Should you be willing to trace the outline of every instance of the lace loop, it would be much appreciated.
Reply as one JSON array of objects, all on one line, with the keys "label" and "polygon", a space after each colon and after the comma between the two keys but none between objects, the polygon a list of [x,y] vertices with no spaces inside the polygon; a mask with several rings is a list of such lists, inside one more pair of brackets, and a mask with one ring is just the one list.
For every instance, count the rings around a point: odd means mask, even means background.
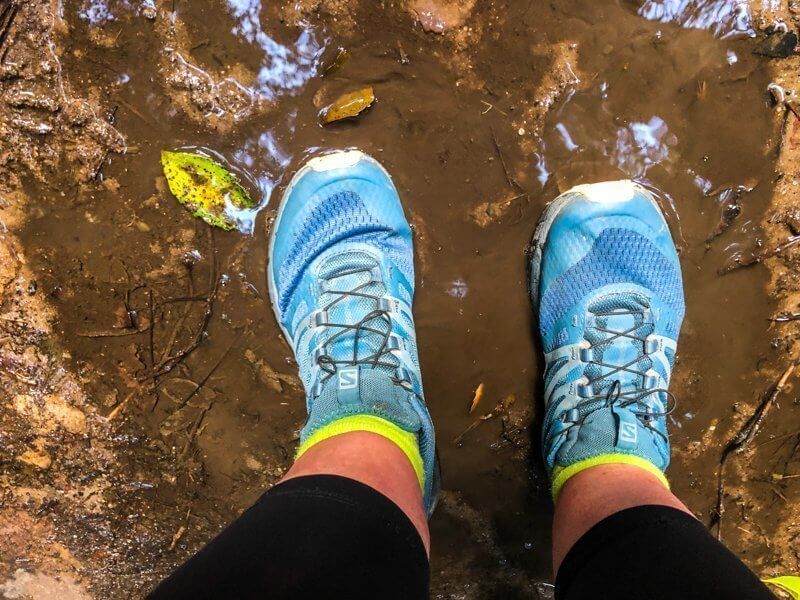
[{"label": "lace loop", "polygon": [[[647,385],[654,379],[649,372],[634,368],[650,355],[653,343],[650,336],[637,335],[637,331],[654,323],[646,321],[648,310],[644,308],[640,310],[614,310],[595,312],[594,317],[634,316],[634,324],[629,328],[620,330],[598,325],[596,319],[592,319],[588,326],[597,332],[608,336],[589,344],[581,353],[581,360],[587,364],[610,370],[593,378],[587,378],[581,387],[591,391],[569,411],[569,419],[563,419],[569,424],[562,432],[562,436],[575,427],[580,427],[593,412],[606,408],[615,408],[628,409],[639,421],[643,427],[656,433],[666,441],[667,437],[652,424],[656,419],[670,415],[677,406],[677,398],[667,388],[653,388]],[[595,359],[593,351],[623,338],[642,343],[641,353],[631,360],[623,364],[616,364]],[[641,378],[642,384],[631,390],[624,390],[622,381],[618,375],[624,373],[631,374]],[[664,410],[656,411],[648,400],[655,395],[659,400],[662,393],[666,400]],[[600,393],[594,393],[595,385],[608,381],[609,387]]]},{"label": "lace loop", "polygon": [[[368,292],[367,288],[376,281],[373,267],[364,266],[347,269],[322,278],[324,293],[336,296],[329,303],[320,309],[319,313],[329,316],[315,325],[320,329],[329,328],[336,331],[320,345],[316,358],[317,364],[325,374],[321,381],[325,382],[335,375],[339,366],[353,366],[364,365],[374,369],[380,367],[394,369],[398,368],[397,360],[390,360],[394,349],[390,343],[393,323],[388,303],[382,303],[383,296]],[[373,301],[377,308],[369,312],[355,323],[343,323],[330,320],[331,310],[344,300],[358,298]],[[334,358],[330,353],[330,345],[347,335],[353,335],[353,349],[351,357],[345,360]],[[368,280],[350,289],[332,289],[332,282],[345,277],[366,274],[370,275]],[[379,335],[378,348],[365,356],[359,356],[366,335]],[[402,383],[394,376],[391,381],[397,385]]]}]

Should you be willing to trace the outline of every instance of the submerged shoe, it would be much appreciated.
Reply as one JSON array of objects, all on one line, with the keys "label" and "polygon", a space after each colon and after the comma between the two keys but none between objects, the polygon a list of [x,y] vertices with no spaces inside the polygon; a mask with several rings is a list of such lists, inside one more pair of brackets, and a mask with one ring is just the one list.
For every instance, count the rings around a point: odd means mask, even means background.
[{"label": "submerged shoe", "polygon": [[654,198],[643,188],[627,180],[579,186],[558,197],[546,210],[532,240],[531,289],[545,355],[545,414],[543,438],[544,459],[552,478],[554,499],[567,479],[585,469],[598,464],[625,463],[640,466],[667,483],[663,472],[671,460],[666,417],[675,405],[668,388],[685,308],[679,258],[666,222]]},{"label": "submerged shoe", "polygon": [[378,162],[358,151],[335,152],[311,160],[293,177],[283,197],[273,227],[267,276],[271,300],[278,322],[293,349],[307,396],[308,420],[301,433],[300,456],[313,445],[332,436],[351,431],[371,431],[393,440],[408,456],[420,479],[429,515],[433,510],[439,488],[433,426],[424,401],[412,312],[414,281],[412,234],[391,178]]}]

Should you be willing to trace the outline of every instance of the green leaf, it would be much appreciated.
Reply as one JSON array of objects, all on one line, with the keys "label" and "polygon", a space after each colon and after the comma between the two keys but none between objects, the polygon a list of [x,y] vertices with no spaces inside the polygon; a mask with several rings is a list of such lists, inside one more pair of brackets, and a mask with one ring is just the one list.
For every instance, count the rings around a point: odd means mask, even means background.
[{"label": "green leaf", "polygon": [[800,600],[800,577],[792,576],[781,576],[774,578],[761,580],[767,583],[773,585],[785,591],[795,600]]},{"label": "green leaf", "polygon": [[161,157],[162,167],[170,190],[180,202],[193,212],[194,216],[201,218],[209,224],[227,230],[231,230],[237,227],[236,212],[254,208],[255,204],[240,183],[237,177],[223,166],[209,157],[195,153],[162,151]]}]

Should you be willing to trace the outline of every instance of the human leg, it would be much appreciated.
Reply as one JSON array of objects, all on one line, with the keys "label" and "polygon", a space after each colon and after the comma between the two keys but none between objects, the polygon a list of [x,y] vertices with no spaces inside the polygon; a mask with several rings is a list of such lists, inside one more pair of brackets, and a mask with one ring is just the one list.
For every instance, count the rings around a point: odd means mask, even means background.
[{"label": "human leg", "polygon": [[[591,597],[684,599],[689,598],[771,598],[769,592],[745,566],[708,534],[670,490],[663,472],[669,464],[670,451],[666,419],[674,407],[674,399],[668,389],[684,308],[680,263],[666,222],[650,192],[630,181],[579,186],[559,197],[547,210],[534,236],[532,260],[532,293],[545,355],[545,423],[543,438],[545,462],[551,475],[556,506],[553,539],[554,568],[557,572],[557,597],[572,600]],[[703,556],[688,558],[699,551]]]},{"label": "human leg", "polygon": [[[424,598],[427,588],[427,518],[436,503],[438,480],[433,427],[423,398],[412,312],[414,277],[411,232],[390,177],[377,162],[357,151],[333,153],[310,161],[294,176],[285,193],[274,224],[267,277],[275,315],[297,359],[309,414],[301,439],[297,461],[284,480],[155,591],[155,597],[168,597],[177,590],[192,589],[219,598],[222,590],[235,590],[233,597],[309,597],[318,589],[327,597]],[[373,584],[358,587],[364,577]]]}]

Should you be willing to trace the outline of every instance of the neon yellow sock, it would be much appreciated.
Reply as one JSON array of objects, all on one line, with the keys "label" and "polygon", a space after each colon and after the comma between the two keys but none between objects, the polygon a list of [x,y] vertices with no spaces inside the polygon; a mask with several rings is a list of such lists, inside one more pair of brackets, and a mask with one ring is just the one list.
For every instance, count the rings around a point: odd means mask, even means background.
[{"label": "neon yellow sock", "polygon": [[425,486],[425,476],[423,463],[416,434],[404,430],[395,424],[385,419],[372,415],[351,415],[336,420],[322,427],[310,436],[298,449],[296,459],[298,459],[313,446],[327,439],[346,433],[360,431],[375,433],[391,441],[400,448],[409,460],[424,492]]},{"label": "neon yellow sock", "polygon": [[618,453],[607,453],[585,459],[565,467],[556,467],[552,474],[552,492],[553,502],[557,500],[559,494],[565,483],[571,478],[581,472],[592,467],[607,464],[626,464],[641,468],[654,475],[663,483],[666,488],[670,489],[669,483],[663,472],[648,460],[634,455]]}]

